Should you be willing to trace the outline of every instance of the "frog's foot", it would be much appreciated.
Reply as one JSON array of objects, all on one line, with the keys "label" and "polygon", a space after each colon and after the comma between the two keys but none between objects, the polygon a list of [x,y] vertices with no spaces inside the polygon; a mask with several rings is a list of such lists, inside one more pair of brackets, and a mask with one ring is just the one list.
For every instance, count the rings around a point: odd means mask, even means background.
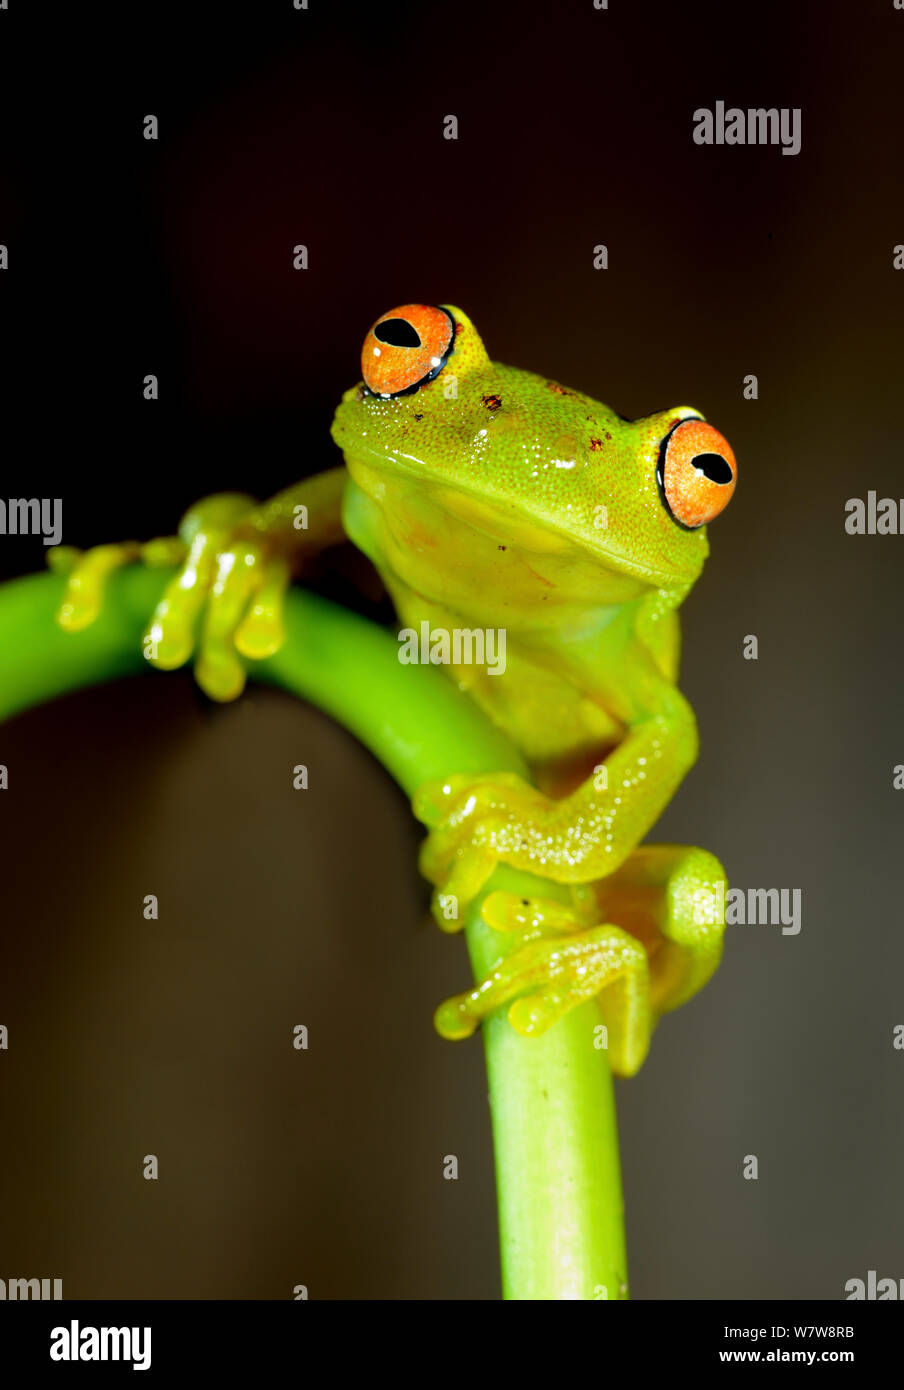
[{"label": "frog's foot", "polygon": [[475,989],[447,1000],[435,1013],[435,1026],[443,1037],[455,1039],[471,1036],[483,1018],[502,1006],[508,1005],[507,1017],[514,1030],[529,1038],[542,1034],[572,1008],[599,994],[608,1030],[608,1048],[612,1070],[620,1075],[633,1075],[641,1065],[648,1051],[652,1022],[649,998],[649,971],[647,955],[641,943],[620,927],[607,923],[553,937],[545,936],[545,930],[579,926],[579,917],[560,903],[520,899],[508,893],[492,893],[485,902],[484,915],[497,929],[526,930],[527,941],[500,962]]},{"label": "frog's foot", "polygon": [[98,546],[85,551],[69,546],[55,547],[48,552],[48,565],[54,572],[67,576],[63,599],[56,615],[57,623],[68,632],[80,631],[94,622],[102,609],[107,578],[116,570],[131,563],[140,562],[152,567],[164,567],[182,564],[189,548],[180,537],[165,537],[145,542],[129,541]]},{"label": "frog's foot", "polygon": [[706,985],[721,960],[724,932],[724,907],[727,884],[724,870],[715,856],[699,848],[670,845],[642,845],[610,877],[576,891],[592,895],[595,911],[615,920],[644,944],[651,964],[651,1005],[657,1017],[680,1006]]},{"label": "frog's foot", "polygon": [[[58,621],[70,629],[87,626],[99,612],[105,578],[118,566],[138,560],[151,564],[180,565],[179,571],[167,586],[151,620],[143,646],[148,661],[162,669],[174,669],[186,663],[197,645],[195,672],[202,689],[213,699],[224,701],[236,698],[245,686],[245,670],[239,655],[257,660],[276,652],[284,641],[283,604],[290,577],[288,558],[271,552],[256,521],[260,511],[254,499],[240,494],[217,494],[196,504],[183,517],[178,538],[95,548],[78,557],[70,574]],[[71,563],[70,556],[64,556],[58,567]]]},{"label": "frog's foot", "polygon": [[609,1031],[610,1063],[615,1074],[632,1075],[641,1066],[657,1018],[688,1000],[707,982],[720,961],[724,928],[725,873],[715,857],[703,850],[679,846],[641,846],[610,878],[571,889],[572,903],[521,897],[504,891],[491,892],[482,903],[481,916],[495,931],[516,933],[521,943],[473,990],[447,1001],[436,1013],[436,1029],[451,1039],[470,1035],[484,1016],[514,998],[507,1017],[516,1030],[529,1036],[543,1032],[573,1006],[598,992]]},{"label": "frog's foot", "polygon": [[[505,862],[543,874],[545,869],[543,850],[543,823],[551,805],[546,797],[517,775],[504,773],[488,775],[459,775],[426,783],[418,789],[413,801],[414,814],[431,829],[420,851],[420,872],[437,887],[433,897],[433,916],[443,930],[457,930],[462,926],[467,906],[478,895],[498,863]],[[449,904],[455,904],[456,915],[450,919]]]},{"label": "frog's foot", "polygon": [[239,655],[259,660],[277,651],[284,641],[283,605],[291,574],[287,557],[269,552],[262,535],[253,528],[258,504],[242,494],[218,494],[203,500],[185,514],[179,530],[188,543],[188,553],[180,573],[170,582],[155,610],[148,632],[148,658],[164,670],[184,665],[198,642],[194,673],[200,686],[213,700],[228,701],[238,697],[245,685],[245,670]]}]

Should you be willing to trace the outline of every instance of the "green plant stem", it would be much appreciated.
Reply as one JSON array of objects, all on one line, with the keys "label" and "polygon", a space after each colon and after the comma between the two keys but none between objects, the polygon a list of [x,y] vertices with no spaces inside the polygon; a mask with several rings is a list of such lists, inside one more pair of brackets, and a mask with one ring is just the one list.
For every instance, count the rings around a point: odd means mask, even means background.
[{"label": "green plant stem", "polygon": [[[524,1039],[513,1031],[501,1013],[484,1024],[495,1150],[504,1297],[511,1299],[581,1299],[626,1296],[626,1265],[614,1095],[605,1053],[594,1045],[600,1012],[594,1001],[574,1009],[542,1038]],[[392,634],[314,595],[292,589],[287,604],[287,642],[277,655],[250,668],[254,678],[278,685],[324,710],[360,738],[410,796],[423,781],[459,772],[526,772],[518,750],[440,670],[400,665]],[[117,573],[111,580],[102,614],[92,626],[77,635],[62,632],[52,619],[62,592],[62,579],[47,572],[0,586],[0,719],[75,689],[146,670],[140,637],[170,572],[133,566]],[[468,914],[466,937],[475,977],[481,978],[517,944],[484,924],[477,901]],[[499,867],[485,890],[504,888],[526,895],[562,896],[564,890],[534,877]]]}]

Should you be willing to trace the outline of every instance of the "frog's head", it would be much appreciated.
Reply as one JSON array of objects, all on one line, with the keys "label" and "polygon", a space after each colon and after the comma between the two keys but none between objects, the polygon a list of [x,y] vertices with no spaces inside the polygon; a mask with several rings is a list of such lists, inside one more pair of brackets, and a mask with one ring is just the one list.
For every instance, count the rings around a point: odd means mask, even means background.
[{"label": "frog's head", "polygon": [[446,515],[455,517],[504,551],[508,545],[526,555],[560,555],[557,585],[570,564],[575,584],[593,575],[601,601],[623,599],[650,587],[686,591],[697,577],[708,552],[705,525],[724,509],[735,488],[737,468],[726,440],[692,408],[681,407],[631,422],[586,396],[528,372],[491,362],[470,319],[452,306],[405,305],[382,315],[367,334],[362,353],[362,383],[344,394],[332,431],[358,484],[380,502],[410,490],[416,478]]}]

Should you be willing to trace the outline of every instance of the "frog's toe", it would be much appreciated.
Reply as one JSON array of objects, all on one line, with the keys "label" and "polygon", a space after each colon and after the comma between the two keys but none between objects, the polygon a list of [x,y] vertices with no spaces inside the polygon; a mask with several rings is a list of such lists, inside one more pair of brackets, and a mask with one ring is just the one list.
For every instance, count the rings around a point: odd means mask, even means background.
[{"label": "frog's toe", "polygon": [[140,546],[140,559],[148,568],[177,567],[185,561],[188,551],[187,543],[179,536],[155,537]]},{"label": "frog's toe", "polygon": [[458,774],[442,779],[433,779],[422,784],[417,790],[412,801],[413,812],[418,819],[431,828],[443,826],[455,827],[474,817],[479,810],[492,808],[496,799],[503,797],[506,791],[527,786],[521,777],[512,773],[486,774]]},{"label": "frog's toe", "polygon": [[251,659],[263,659],[272,655],[281,648],[285,641],[284,609],[286,592],[290,581],[290,569],[287,561],[280,556],[263,564],[259,587],[253,596],[249,609],[235,632],[235,645],[242,654]]},{"label": "frog's toe", "polygon": [[249,541],[220,552],[217,558],[216,577],[211,590],[202,628],[195,668],[198,683],[208,696],[219,701],[228,701],[238,697],[245,685],[245,670],[236,649],[236,633],[245,616],[252,595],[258,583],[261,564],[260,549]]},{"label": "frog's toe", "polygon": [[646,952],[637,940],[617,926],[603,924],[565,937],[533,939],[499,962],[492,972],[472,990],[448,1000],[436,1011],[435,1026],[442,1036],[452,1039],[468,1037],[489,1014],[507,1005],[510,1025],[527,1038],[547,1032],[567,1011],[599,994],[608,1028],[608,1048],[612,1070],[620,1075],[634,1075],[648,1052],[652,1019],[649,998],[649,968]]},{"label": "frog's toe", "polygon": [[412,809],[415,817],[430,828],[436,828],[448,822],[457,804],[464,799],[468,789],[474,783],[474,778],[463,775],[457,775],[443,779],[433,779],[422,784],[417,790],[412,800]]},{"label": "frog's toe", "polygon": [[714,973],[721,959],[725,926],[723,907],[727,885],[723,867],[711,853],[698,848],[670,845],[644,845],[634,852],[614,875],[594,886],[598,911],[620,922],[644,943],[651,961],[651,999],[656,1016],[675,1009],[698,992]]},{"label": "frog's toe", "polygon": [[204,587],[197,577],[197,570],[186,561],[186,566],[178,576],[168,584],[154,612],[145,636],[145,654],[152,664],[162,670],[172,670],[184,665],[193,651],[197,625],[205,595]]},{"label": "frog's toe", "polygon": [[[254,540],[235,537],[248,514],[253,500],[241,494],[220,494],[203,500],[188,511],[179,526],[185,560],[180,571],[168,584],[150,622],[144,647],[149,660],[160,669],[171,670],[186,664],[197,646],[196,676],[201,687],[214,700],[232,700],[240,694],[245,682],[244,668],[236,650],[236,635],[245,618],[252,593],[265,587],[268,573],[261,544]],[[272,609],[277,594],[273,584],[263,606]],[[279,576],[281,562],[272,562],[273,575]]]},{"label": "frog's toe", "polygon": [[106,583],[109,575],[119,568],[140,558],[141,546],[135,541],[94,547],[84,552],[71,547],[55,547],[49,552],[48,562],[53,571],[67,575],[63,598],[55,619],[61,627],[70,632],[81,631],[95,621],[102,608]]},{"label": "frog's toe", "polygon": [[195,666],[195,676],[199,686],[210,699],[223,703],[235,700],[242,694],[246,681],[245,668],[233,649],[226,643],[208,643],[199,653]]},{"label": "frog's toe", "polygon": [[[442,896],[457,895],[464,909],[481,889],[505,852],[505,830],[512,818],[510,807],[519,798],[537,798],[538,794],[515,774],[505,773],[488,776],[461,775],[426,783],[414,794],[413,807],[416,816],[431,828],[421,848],[420,869],[424,877],[440,888]],[[433,911],[441,926],[446,926],[436,909],[436,897]]]},{"label": "frog's toe", "polygon": [[571,904],[550,900],[522,897],[507,891],[496,891],[487,895],[481,907],[481,915],[486,923],[497,931],[516,933],[526,940],[539,936],[578,930],[581,924]]},{"label": "frog's toe", "polygon": [[289,563],[281,557],[266,558],[259,545],[249,541],[241,541],[218,554],[216,577],[211,589],[202,627],[195,670],[198,683],[211,698],[224,702],[236,698],[244,688],[246,673],[241,657],[257,660],[270,656],[281,647],[285,639],[284,602],[290,579]]},{"label": "frog's toe", "polygon": [[468,908],[481,891],[497,866],[497,857],[488,850],[468,849],[459,852],[444,875],[434,880],[440,885],[434,890],[431,906],[434,919],[441,929],[448,932],[456,932],[462,928]]},{"label": "frog's toe", "polygon": [[447,830],[436,830],[430,832],[420,847],[419,856],[419,868],[422,876],[438,886],[447,879],[459,849],[460,837]]},{"label": "frog's toe", "polygon": [[727,887],[724,868],[712,854],[702,849],[681,847],[668,879],[659,918],[659,927],[664,939],[660,949],[653,958],[653,1003],[658,1014],[671,1011],[694,996],[708,981],[717,969],[722,955],[725,927],[724,914],[719,907]]},{"label": "frog's toe", "polygon": [[70,574],[84,554],[82,550],[74,546],[59,545],[47,550],[47,566],[55,573],[62,575]]}]

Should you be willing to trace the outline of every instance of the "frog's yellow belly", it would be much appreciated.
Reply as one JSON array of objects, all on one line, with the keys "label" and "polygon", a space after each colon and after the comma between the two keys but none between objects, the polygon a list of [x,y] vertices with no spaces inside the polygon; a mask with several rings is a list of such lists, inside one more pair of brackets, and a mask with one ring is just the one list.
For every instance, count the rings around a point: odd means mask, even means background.
[{"label": "frog's yellow belly", "polygon": [[516,742],[530,764],[539,786],[550,795],[564,795],[585,779],[623,735],[623,727],[592,699],[545,671],[509,651],[507,672],[499,679],[474,666],[453,668],[451,673],[501,728]]},{"label": "frog's yellow belly", "polygon": [[[478,527],[470,509],[467,518],[452,514],[451,503],[462,508],[468,500],[446,498],[441,505],[422,482],[416,488],[398,482],[389,490],[358,464],[354,475],[372,488],[373,497],[351,481],[345,493],[344,522],[351,539],[376,565],[395,605],[401,627],[417,635],[412,660],[431,659],[431,633],[443,634],[448,647],[432,655],[521,749],[541,789],[553,796],[572,790],[623,736],[624,726],[576,680],[569,680],[555,654],[563,632],[582,628],[591,633],[605,625],[605,615],[593,602],[599,582],[599,567],[541,529],[515,535],[513,519],[484,515]],[[632,596],[638,587],[635,581],[625,584],[624,597]]]},{"label": "frog's yellow belly", "polygon": [[[484,646],[485,661],[461,663],[451,658],[446,664],[449,674],[506,733],[524,754],[541,789],[550,795],[564,795],[586,777],[624,735],[624,726],[595,700],[552,671],[536,663],[508,633],[504,647],[488,638]],[[387,573],[383,574],[402,626],[416,633],[448,633],[450,658],[464,650],[475,651],[473,636],[456,646],[453,634],[462,632],[465,620],[407,588]]]}]

